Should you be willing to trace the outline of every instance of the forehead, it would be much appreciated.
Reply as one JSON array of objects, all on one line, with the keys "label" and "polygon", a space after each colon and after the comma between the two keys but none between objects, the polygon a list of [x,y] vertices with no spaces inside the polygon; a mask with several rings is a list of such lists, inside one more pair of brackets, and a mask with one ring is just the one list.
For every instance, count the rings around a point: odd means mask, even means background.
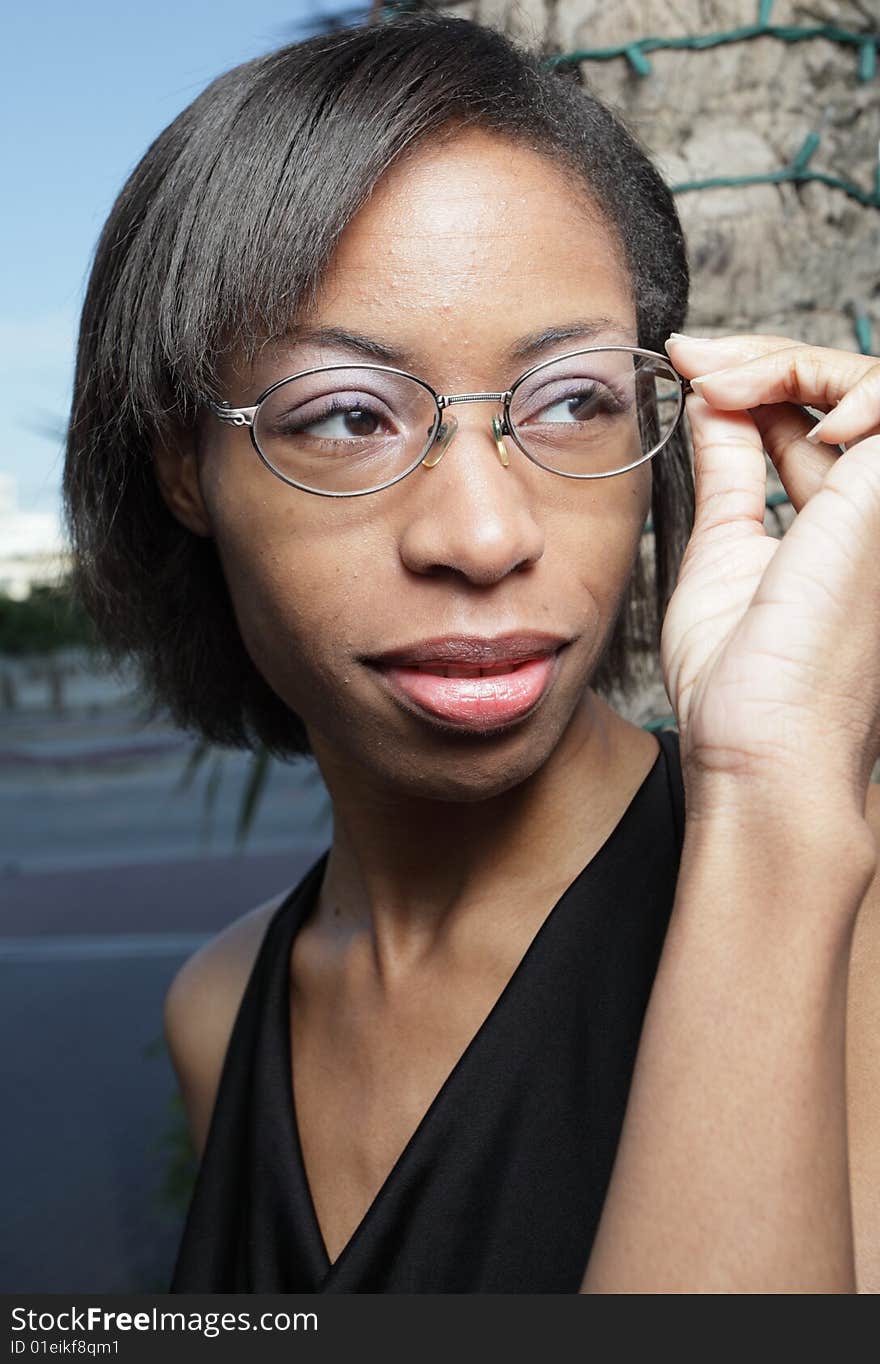
[{"label": "forehead", "polygon": [[582,345],[637,342],[635,304],[621,246],[579,178],[542,152],[485,130],[468,129],[409,152],[387,171],[342,233],[310,310],[301,314],[290,337],[264,348],[255,371],[238,370],[252,395],[293,369],[350,359],[333,341],[306,339],[315,332],[343,331],[378,340],[393,357],[366,356],[417,372],[439,390],[450,392],[478,384],[485,389],[505,388],[518,373],[547,354],[518,355],[520,341],[543,331],[596,321],[595,335],[556,344],[556,353]]},{"label": "forehead", "polygon": [[470,129],[443,144],[418,149],[390,169],[343,232],[308,321],[389,331],[412,351],[414,360],[432,358],[437,344],[501,351],[516,337],[563,317],[602,316],[634,328],[635,314],[630,281],[616,236],[605,222],[578,179],[540,152],[489,133]]}]

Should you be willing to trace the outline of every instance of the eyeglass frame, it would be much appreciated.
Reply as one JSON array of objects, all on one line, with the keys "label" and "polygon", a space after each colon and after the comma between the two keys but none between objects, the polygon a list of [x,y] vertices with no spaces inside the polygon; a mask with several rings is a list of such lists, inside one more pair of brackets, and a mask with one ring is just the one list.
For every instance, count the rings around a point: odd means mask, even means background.
[{"label": "eyeglass frame", "polygon": [[[538,362],[523,373],[503,392],[446,395],[437,393],[428,382],[405,370],[372,362],[319,365],[288,375],[274,382],[259,395],[254,404],[246,407],[232,407],[229,403],[206,400],[206,405],[220,421],[233,426],[249,428],[251,442],[259,458],[272,474],[290,486],[315,495],[330,497],[352,497],[369,495],[394,485],[422,465],[439,438],[443,443],[435,464],[439,461],[458,429],[457,422],[448,433],[443,432],[443,410],[457,403],[494,400],[503,402],[503,418],[493,417],[492,428],[501,462],[507,468],[508,460],[502,438],[508,434],[531,463],[549,473],[580,480],[614,477],[630,471],[651,459],[669,442],[679,425],[684,411],[684,400],[691,387],[691,383],[677,372],[668,356],[646,348],[621,345],[607,345],[581,348]],[[259,408],[269,396],[287,383],[316,373],[342,370],[363,369],[395,374],[417,383],[432,396],[436,409],[435,423],[425,446],[417,459],[401,473],[374,488],[340,492],[325,491],[302,484],[277,470],[259,447],[255,433],[256,419]],[[605,473],[566,473],[541,464],[522,444],[510,419],[510,403],[518,387],[533,374],[544,368],[579,355],[607,351],[623,352],[663,360],[678,380],[679,390],[677,411],[665,438],[639,459],[621,469]]]}]

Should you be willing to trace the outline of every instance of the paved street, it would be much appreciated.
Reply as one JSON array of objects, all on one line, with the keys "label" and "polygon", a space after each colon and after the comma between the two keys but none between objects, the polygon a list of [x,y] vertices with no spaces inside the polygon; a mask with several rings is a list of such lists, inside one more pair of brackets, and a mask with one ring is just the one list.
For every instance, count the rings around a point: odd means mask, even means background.
[{"label": "paved street", "polygon": [[233,835],[251,760],[247,754],[224,754],[212,782],[206,765],[187,791],[178,786],[194,741],[160,722],[144,722],[137,705],[99,679],[92,688],[82,680],[66,715],[54,714],[26,694],[18,711],[0,715],[0,1033],[3,1037],[0,1226],[0,1292],[161,1292],[166,1290],[181,1227],[182,1203],[169,1204],[162,1195],[181,1121],[171,1104],[176,1087],[160,1035],[163,993],[178,965],[206,937],[267,896],[295,883],[330,839],[327,797],[311,763],[273,764],[247,845],[237,850]]},{"label": "paved street", "polygon": [[3,1105],[0,1152],[4,1174],[0,1222],[4,1230],[0,1258],[0,1292],[165,1292],[180,1225],[179,1213],[162,1205],[161,1190],[168,1158],[159,1145],[171,1118],[172,1073],[164,1052],[150,1057],[145,1050],[157,1035],[163,992],[185,948],[168,944],[156,955],[47,958],[6,955],[0,942],[0,1027],[4,1036]]}]

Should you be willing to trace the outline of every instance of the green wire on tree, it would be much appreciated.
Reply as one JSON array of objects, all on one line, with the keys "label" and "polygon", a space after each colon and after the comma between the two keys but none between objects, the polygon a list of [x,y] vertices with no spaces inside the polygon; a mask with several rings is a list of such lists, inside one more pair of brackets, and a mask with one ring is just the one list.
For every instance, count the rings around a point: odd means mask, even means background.
[{"label": "green wire on tree", "polygon": [[703,50],[758,38],[771,38],[788,43],[820,39],[858,47],[858,73],[860,81],[870,81],[877,73],[877,50],[880,45],[880,32],[856,31],[831,23],[808,25],[776,25],[771,22],[772,0],[760,0],[757,22],[731,29],[703,34],[688,34],[671,37],[650,36],[620,44],[597,48],[586,48],[553,55],[546,59],[546,64],[551,66],[572,64],[589,60],[602,61],[625,57],[640,77],[651,75],[652,68],[646,53],[661,50]]}]

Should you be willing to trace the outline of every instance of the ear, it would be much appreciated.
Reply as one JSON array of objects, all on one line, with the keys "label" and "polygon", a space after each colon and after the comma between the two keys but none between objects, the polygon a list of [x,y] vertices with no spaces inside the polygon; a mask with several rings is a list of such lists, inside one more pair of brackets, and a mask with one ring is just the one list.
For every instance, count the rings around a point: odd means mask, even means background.
[{"label": "ear", "polygon": [[210,537],[213,533],[198,476],[198,459],[193,432],[176,430],[174,434],[155,442],[152,452],[155,475],[164,501],[175,518],[196,535]]}]

